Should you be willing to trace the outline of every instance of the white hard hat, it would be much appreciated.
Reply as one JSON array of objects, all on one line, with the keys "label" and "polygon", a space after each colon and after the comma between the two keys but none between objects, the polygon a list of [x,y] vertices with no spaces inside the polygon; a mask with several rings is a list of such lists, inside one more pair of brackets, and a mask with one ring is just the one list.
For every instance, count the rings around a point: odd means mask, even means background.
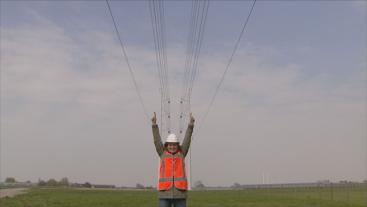
[{"label": "white hard hat", "polygon": [[179,141],[178,137],[174,134],[169,134],[166,140],[166,143],[179,143]]}]

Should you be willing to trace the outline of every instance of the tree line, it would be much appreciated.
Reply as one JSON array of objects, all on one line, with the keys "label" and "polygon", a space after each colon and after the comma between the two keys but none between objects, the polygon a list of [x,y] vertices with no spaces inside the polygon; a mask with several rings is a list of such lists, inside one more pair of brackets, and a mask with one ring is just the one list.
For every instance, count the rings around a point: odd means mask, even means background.
[{"label": "tree line", "polygon": [[38,184],[38,186],[50,186],[54,187],[58,186],[62,186],[66,187],[71,185],[70,184],[68,178],[65,177],[60,180],[58,182],[57,180],[52,178],[46,181],[41,179],[39,179]]}]

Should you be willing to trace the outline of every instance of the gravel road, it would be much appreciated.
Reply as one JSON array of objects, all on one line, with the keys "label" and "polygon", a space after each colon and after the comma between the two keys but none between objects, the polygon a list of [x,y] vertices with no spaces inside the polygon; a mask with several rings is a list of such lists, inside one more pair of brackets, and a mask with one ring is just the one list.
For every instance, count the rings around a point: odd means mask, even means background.
[{"label": "gravel road", "polygon": [[0,198],[7,197],[12,197],[19,194],[26,193],[27,189],[28,188],[12,188],[10,189],[0,189]]}]

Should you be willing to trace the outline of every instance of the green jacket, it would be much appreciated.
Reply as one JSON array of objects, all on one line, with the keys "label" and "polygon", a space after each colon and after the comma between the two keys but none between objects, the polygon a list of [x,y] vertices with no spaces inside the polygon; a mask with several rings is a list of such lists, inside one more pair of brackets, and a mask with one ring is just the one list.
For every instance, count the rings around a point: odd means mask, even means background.
[{"label": "green jacket", "polygon": [[[166,199],[186,199],[187,197],[187,191],[178,190],[177,188],[173,187],[169,190],[165,191],[159,191],[158,196],[159,198]],[[161,135],[160,137],[159,129],[157,124],[153,124],[152,127],[154,142],[156,149],[157,152],[160,157],[163,155],[165,149],[163,144],[161,140]],[[182,145],[180,145],[182,152],[186,158],[186,156],[189,150],[192,135],[194,126],[193,124],[189,124],[185,134],[184,141],[183,139]]]}]

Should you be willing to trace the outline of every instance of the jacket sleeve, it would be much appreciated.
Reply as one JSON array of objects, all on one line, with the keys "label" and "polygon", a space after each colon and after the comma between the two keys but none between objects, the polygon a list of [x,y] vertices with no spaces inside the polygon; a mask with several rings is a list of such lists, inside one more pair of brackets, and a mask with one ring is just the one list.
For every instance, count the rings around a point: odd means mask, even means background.
[{"label": "jacket sleeve", "polygon": [[187,129],[185,135],[181,148],[182,150],[182,154],[183,152],[184,156],[186,156],[188,152],[190,147],[191,139],[193,131],[194,126],[193,124],[189,124]]},{"label": "jacket sleeve", "polygon": [[159,156],[161,156],[163,153],[164,149],[163,144],[161,140],[161,135],[160,137],[159,129],[157,124],[153,124],[152,127],[154,142],[156,150]]}]

